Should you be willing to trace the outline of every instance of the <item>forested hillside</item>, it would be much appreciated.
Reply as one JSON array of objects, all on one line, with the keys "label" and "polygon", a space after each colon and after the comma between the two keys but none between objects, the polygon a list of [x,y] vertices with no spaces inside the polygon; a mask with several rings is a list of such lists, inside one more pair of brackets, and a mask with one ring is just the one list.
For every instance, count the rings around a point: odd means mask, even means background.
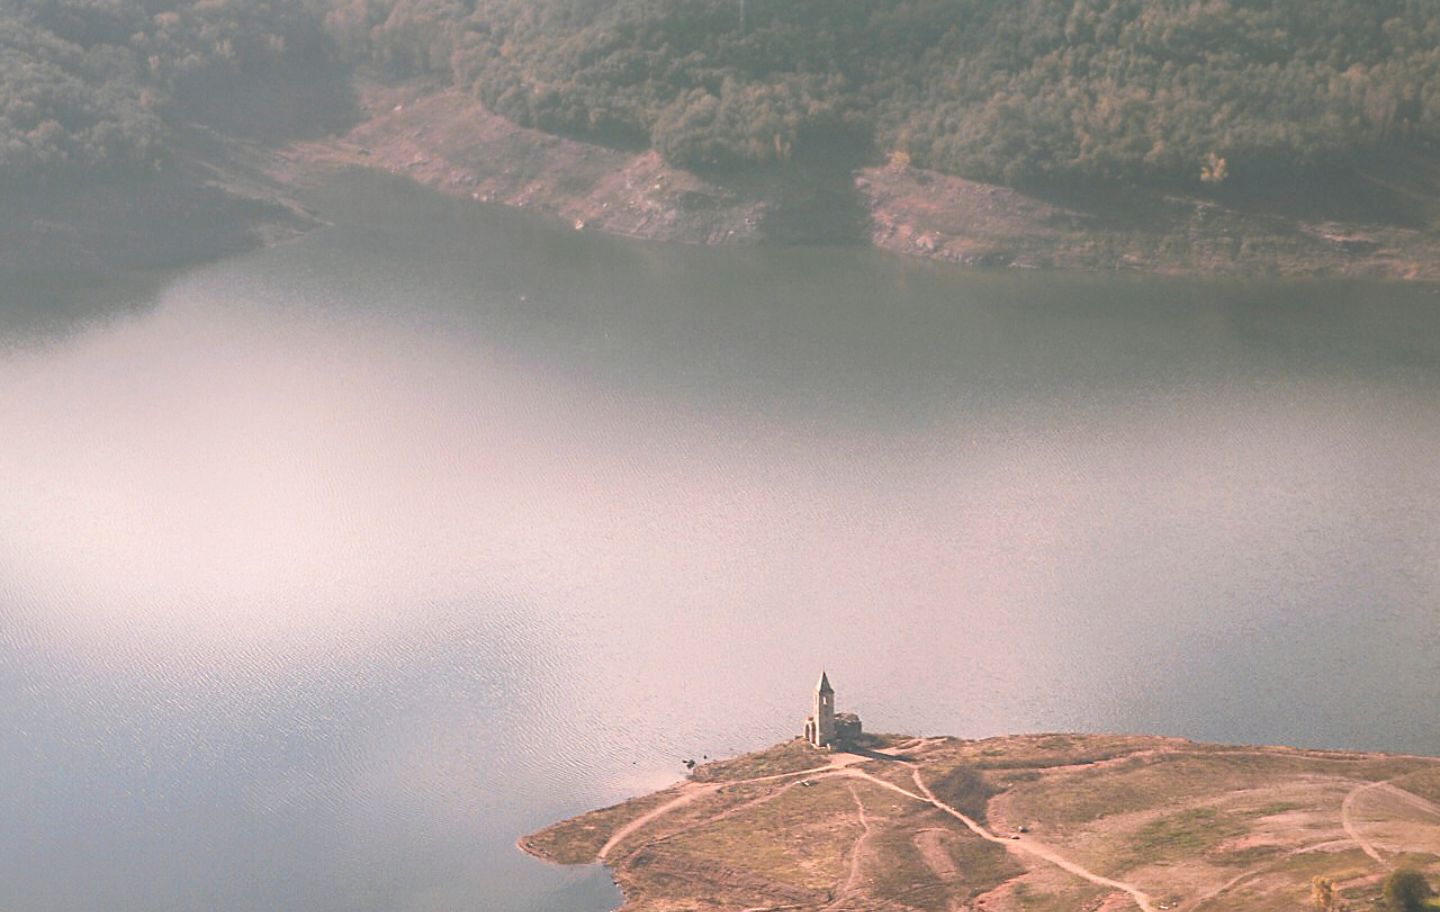
[{"label": "forested hillside", "polygon": [[212,87],[310,61],[326,52],[320,6],[297,0],[0,0],[0,186],[50,185],[77,177],[152,173],[168,165],[167,139],[175,119],[203,113]]},{"label": "forested hillside", "polygon": [[751,170],[824,155],[905,161],[951,174],[1018,185],[1110,181],[1179,186],[1340,173],[1376,152],[1400,148],[1427,151],[1440,133],[1440,4],[1427,0],[497,0],[0,0],[0,185],[51,183],[76,175],[149,173],[165,167],[171,125],[212,107],[212,90],[324,58],[378,64],[397,75],[429,74],[461,87],[516,123],[626,148],[656,147],[671,164],[702,171]]},{"label": "forested hillside", "polygon": [[335,0],[326,18],[330,34],[349,58],[375,60],[397,73],[439,73],[517,123],[620,145],[652,145],[677,165],[702,169],[749,169],[844,146],[963,176],[1013,183],[1106,180],[1172,184],[1319,175],[1346,169],[1378,149],[1427,147],[1440,133],[1440,4],[1429,0],[578,0]]}]

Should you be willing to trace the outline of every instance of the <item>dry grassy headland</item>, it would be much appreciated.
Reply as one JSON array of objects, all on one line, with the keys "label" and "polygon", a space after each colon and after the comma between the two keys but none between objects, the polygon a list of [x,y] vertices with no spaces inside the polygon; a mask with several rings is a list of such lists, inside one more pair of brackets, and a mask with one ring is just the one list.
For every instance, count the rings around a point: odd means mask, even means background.
[{"label": "dry grassy headland", "polygon": [[1342,902],[1357,909],[1378,899],[1383,878],[1400,865],[1440,873],[1440,759],[1378,754],[1201,744],[1173,738],[1058,734],[1003,737],[979,741],[885,737],[877,749],[851,753],[818,751],[799,739],[750,755],[700,766],[689,779],[665,790],[557,824],[519,841],[524,851],[562,864],[606,863],[625,894],[625,912],[678,912],[682,910],[984,910],[990,912],[1093,910],[1291,910],[1305,907],[1315,876],[1332,879]]}]

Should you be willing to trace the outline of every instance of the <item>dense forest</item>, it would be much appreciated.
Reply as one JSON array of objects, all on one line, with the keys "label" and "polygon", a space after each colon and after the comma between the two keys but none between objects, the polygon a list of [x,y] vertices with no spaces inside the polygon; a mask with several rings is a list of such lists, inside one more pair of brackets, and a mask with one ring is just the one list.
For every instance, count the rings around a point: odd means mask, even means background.
[{"label": "dense forest", "polygon": [[753,168],[804,155],[846,149],[976,178],[1015,183],[1103,179],[1166,184],[1321,175],[1345,169],[1380,148],[1430,143],[1440,132],[1440,4],[1429,0],[629,0],[334,0],[327,27],[343,54],[385,65],[396,73],[434,73],[474,93],[492,109],[524,125],[613,144],[652,145],[677,165],[705,169]]},{"label": "dense forest", "polygon": [[954,174],[1014,184],[1087,181],[1199,184],[1336,173],[1387,147],[1424,148],[1440,134],[1440,5],[1431,0],[498,0],[0,0],[0,184],[163,169],[173,123],[204,107],[210,89],[320,57],[377,65],[398,76],[423,74],[458,85],[517,123],[624,147],[654,147],[676,165],[702,170],[751,169],[822,156],[890,158]]},{"label": "dense forest", "polygon": [[328,51],[321,6],[295,0],[0,0],[0,186],[31,186],[57,183],[81,176],[130,175],[159,171],[168,164],[168,139],[176,119],[202,111],[215,85],[302,63]]}]

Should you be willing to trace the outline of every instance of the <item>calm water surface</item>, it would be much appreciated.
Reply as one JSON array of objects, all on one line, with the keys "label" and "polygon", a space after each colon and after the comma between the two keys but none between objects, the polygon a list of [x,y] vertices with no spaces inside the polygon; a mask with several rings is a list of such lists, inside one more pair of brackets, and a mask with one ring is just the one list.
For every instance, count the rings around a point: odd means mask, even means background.
[{"label": "calm water surface", "polygon": [[600,912],[617,900],[604,872],[560,870],[520,856],[514,838],[553,819],[673,781],[683,759],[756,748],[794,733],[820,666],[870,728],[968,736],[1052,729],[1163,732],[1201,739],[1440,752],[1440,300],[1425,289],[1344,285],[1276,285],[958,272],[850,250],[709,251],[616,241],[451,202],[391,181],[351,178],[318,194],[314,204],[336,225],[286,247],[172,274],[94,285],[11,279],[0,287],[0,904],[6,912],[213,912],[456,910]]}]

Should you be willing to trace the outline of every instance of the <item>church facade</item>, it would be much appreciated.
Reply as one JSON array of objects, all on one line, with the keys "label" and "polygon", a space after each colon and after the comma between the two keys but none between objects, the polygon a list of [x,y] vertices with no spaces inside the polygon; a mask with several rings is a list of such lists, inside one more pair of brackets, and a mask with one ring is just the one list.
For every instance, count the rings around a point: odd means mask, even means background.
[{"label": "church facade", "polygon": [[813,695],[812,714],[806,718],[803,731],[805,740],[817,748],[842,747],[854,742],[861,734],[861,720],[855,713],[835,713],[835,692],[823,670]]}]

